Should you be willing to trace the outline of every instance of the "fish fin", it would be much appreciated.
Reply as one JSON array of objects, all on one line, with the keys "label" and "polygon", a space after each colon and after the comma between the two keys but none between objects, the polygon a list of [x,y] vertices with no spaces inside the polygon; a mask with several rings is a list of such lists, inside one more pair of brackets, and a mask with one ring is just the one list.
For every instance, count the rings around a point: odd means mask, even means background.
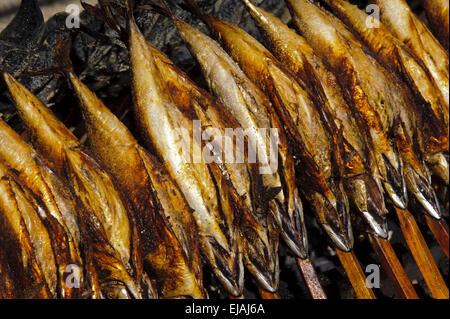
[{"label": "fish fin", "polygon": [[194,0],[183,0],[182,3],[179,4],[180,7],[190,12],[196,16],[200,19],[206,22],[208,15],[203,12]]},{"label": "fish fin", "polygon": [[167,17],[171,18],[175,17],[171,9],[165,0],[148,0],[146,5],[142,6],[140,6],[140,8],[150,10]]}]

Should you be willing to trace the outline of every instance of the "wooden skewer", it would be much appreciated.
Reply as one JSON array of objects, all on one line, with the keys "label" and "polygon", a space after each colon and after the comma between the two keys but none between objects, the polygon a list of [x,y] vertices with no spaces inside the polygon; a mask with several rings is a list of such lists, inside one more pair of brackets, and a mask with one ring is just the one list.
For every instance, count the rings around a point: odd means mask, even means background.
[{"label": "wooden skewer", "polygon": [[386,272],[396,291],[399,297],[403,299],[419,299],[418,295],[414,289],[412,284],[401,264],[396,255],[390,243],[387,239],[383,239],[373,235],[369,234],[369,240],[373,247],[381,263],[383,268]]},{"label": "wooden skewer", "polygon": [[302,259],[298,258],[297,261],[300,270],[306,283],[308,289],[313,299],[327,299],[327,296],[318,278],[317,274],[313,265],[310,259]]},{"label": "wooden skewer", "polygon": [[376,299],[376,297],[371,289],[367,287],[366,282],[366,277],[353,251],[349,252],[344,252],[336,248],[336,252],[345,271],[354,289],[358,299]]},{"label": "wooden skewer", "polygon": [[397,208],[395,208],[404,237],[423,276],[433,298],[440,299],[449,299],[449,290],[439,270],[414,218],[408,210],[404,210]]},{"label": "wooden skewer", "polygon": [[259,293],[262,299],[281,299],[278,293],[272,293],[265,290],[261,288],[257,288],[259,289]]},{"label": "wooden skewer", "polygon": [[426,221],[427,224],[430,229],[441,247],[447,257],[448,259],[449,257],[449,228],[447,223],[443,219],[437,220],[427,215],[425,215]]}]

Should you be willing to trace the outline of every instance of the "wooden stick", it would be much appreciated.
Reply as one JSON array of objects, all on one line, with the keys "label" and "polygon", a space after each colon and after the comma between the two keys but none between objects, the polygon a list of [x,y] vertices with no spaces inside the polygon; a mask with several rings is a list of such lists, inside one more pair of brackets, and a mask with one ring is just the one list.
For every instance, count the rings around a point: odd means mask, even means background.
[{"label": "wooden stick", "polygon": [[298,258],[297,261],[300,270],[306,283],[308,289],[313,299],[327,299],[327,296],[318,278],[317,274],[313,265],[310,259],[302,259]]},{"label": "wooden stick", "polygon": [[414,289],[412,284],[401,264],[396,255],[389,241],[385,239],[380,238],[377,236],[370,234],[368,234],[369,240],[373,247],[381,263],[383,268],[386,272],[396,291],[399,297],[403,299],[419,299],[418,295]]},{"label": "wooden stick", "polygon": [[408,210],[404,210],[397,208],[395,208],[404,237],[421,272],[433,298],[440,299],[449,299],[449,290],[439,270],[414,218]]},{"label": "wooden stick", "polygon": [[236,299],[245,299],[243,293],[242,295],[237,297],[230,295],[229,294],[229,299],[233,300]]},{"label": "wooden stick", "polygon": [[265,290],[261,288],[257,288],[259,289],[259,293],[262,299],[281,299],[278,293],[272,293]]},{"label": "wooden stick", "polygon": [[344,252],[336,248],[336,252],[353,287],[358,298],[359,299],[376,299],[376,297],[371,289],[367,287],[366,282],[366,277],[353,251],[349,252]]},{"label": "wooden stick", "polygon": [[427,224],[442,249],[447,257],[448,259],[449,257],[449,228],[447,223],[443,219],[437,220],[427,215],[425,215]]}]

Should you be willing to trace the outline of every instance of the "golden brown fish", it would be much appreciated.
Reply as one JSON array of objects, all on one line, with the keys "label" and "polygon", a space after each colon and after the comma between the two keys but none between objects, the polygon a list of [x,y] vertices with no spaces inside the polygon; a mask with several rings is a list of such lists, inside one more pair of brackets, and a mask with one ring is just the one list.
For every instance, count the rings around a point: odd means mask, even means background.
[{"label": "golden brown fish", "polygon": [[140,146],[127,128],[69,68],[67,73],[80,101],[87,129],[91,149],[120,184],[135,208],[137,226],[142,238],[144,265],[150,276],[155,281],[159,296],[163,298],[203,298],[208,297],[203,284],[197,229],[191,210],[178,187],[157,159]]},{"label": "golden brown fish", "polygon": [[[97,228],[94,236],[107,241],[101,243],[99,247],[104,248],[108,251],[102,258],[108,258],[112,260],[117,257],[120,259],[110,266],[117,265],[123,275],[122,284],[128,289],[129,295],[138,298],[142,297],[142,293],[140,286],[142,271],[140,251],[140,237],[135,227],[133,217],[121,193],[110,176],[80,143],[77,139],[51,112],[39,99],[10,75],[5,72],[4,77],[19,114],[32,135],[34,144],[51,162],[52,167],[59,175],[70,183],[73,191],[80,203],[83,211],[81,218],[83,222],[91,223],[90,227]],[[131,276],[136,276],[137,282],[131,280]],[[94,233],[86,226],[89,230],[83,230],[89,233]],[[117,291],[123,292],[117,285]],[[112,246],[105,248],[105,243]]]},{"label": "golden brown fish", "polygon": [[77,207],[70,191],[48,166],[43,158],[26,143],[22,140],[20,136],[0,118],[0,159],[4,161],[7,166],[19,173],[18,178],[21,184],[29,188],[37,197],[46,210],[39,210],[41,218],[45,219],[57,266],[57,289],[56,293],[59,298],[73,298],[79,296],[79,291],[68,286],[66,280],[69,275],[67,271],[71,265],[75,265],[73,276],[78,283],[83,284],[83,276],[79,270],[83,265],[79,247],[81,239],[80,232],[77,222]]},{"label": "golden brown fish", "polygon": [[449,50],[449,0],[424,0],[423,2],[424,6],[428,19],[430,25],[432,29],[434,34],[447,51]]},{"label": "golden brown fish", "polygon": [[[320,57],[328,62],[333,72],[339,75],[339,80],[346,99],[354,114],[369,152],[369,161],[371,169],[381,182],[386,192],[395,205],[404,209],[407,205],[407,198],[406,187],[403,176],[403,163],[397,148],[396,141],[392,139],[398,118],[398,112],[394,102],[398,97],[386,81],[386,75],[376,61],[365,54],[361,45],[350,31],[336,18],[307,0],[289,0],[288,3],[297,27]],[[394,108],[384,106],[389,102]]]},{"label": "golden brown fish", "polygon": [[[437,156],[429,149],[436,146],[436,138],[429,136],[423,137],[424,131],[417,121],[425,121],[422,117],[427,116],[427,120],[432,119],[434,114],[430,108],[431,103],[424,102],[422,107],[413,105],[417,98],[413,97],[413,93],[398,80],[395,87],[399,96],[396,105],[399,112],[401,121],[405,124],[400,150],[405,164],[405,176],[408,189],[416,198],[430,215],[436,218],[440,217],[440,211],[428,171],[423,161],[419,162],[413,143],[413,137],[417,136],[419,141],[416,145],[425,140],[432,141],[432,146],[428,146],[428,150],[431,154],[424,154],[424,146],[418,153],[422,159],[433,158]],[[335,1],[326,1],[328,4],[343,21],[369,43],[369,47],[380,56],[382,61],[387,67],[396,69],[400,75],[410,78],[406,72],[416,76],[417,81],[410,81],[414,87],[422,87],[428,93],[426,97],[439,95],[438,90],[426,89],[427,83],[432,85],[432,81],[427,81],[427,72],[421,68],[420,63],[416,62],[413,56],[400,45],[381,24],[376,28],[369,28],[366,22],[368,17],[365,13],[346,1],[339,0]],[[440,137],[443,144],[439,151],[448,151],[448,139],[441,129]],[[422,110],[417,114],[416,109],[428,107],[428,110]],[[439,124],[439,120],[435,119],[434,123]]]},{"label": "golden brown fish", "polygon": [[[314,77],[321,82],[316,85],[321,87],[330,108],[330,112],[336,123],[334,127],[339,126],[346,141],[351,145],[350,150],[358,155],[349,157],[345,164],[345,175],[344,184],[348,195],[352,203],[362,215],[368,226],[367,230],[382,237],[386,237],[386,221],[385,216],[386,210],[382,191],[378,186],[369,169],[365,167],[367,150],[357,125],[345,100],[336,78],[323,61],[316,54],[304,38],[291,29],[278,18],[247,0],[243,0],[251,14],[259,26],[266,41],[267,45],[284,66],[288,67],[295,75],[306,83]],[[309,68],[313,70],[314,75],[310,76]]]},{"label": "golden brown fish", "polygon": [[194,211],[194,217],[199,229],[200,247],[207,262],[221,283],[229,293],[235,296],[241,296],[243,289],[243,269],[242,254],[239,247],[240,235],[236,222],[237,214],[230,200],[232,194],[226,176],[215,167],[206,165],[202,160],[194,161],[190,155],[190,150],[201,153],[198,142],[194,140],[193,124],[180,111],[173,101],[172,97],[159,72],[147,42],[135,23],[131,13],[129,13],[129,45],[132,70],[132,83],[135,112],[138,121],[150,147],[156,150],[157,155],[163,162],[172,177],[177,182],[187,201]]},{"label": "golden brown fish", "polygon": [[[424,158],[430,163],[432,169],[438,173],[448,171],[448,163],[442,167],[436,167],[435,163],[439,164],[442,157],[442,152],[448,152],[448,128],[444,124],[445,104],[433,79],[427,70],[422,65],[413,54],[380,23],[376,28],[371,28],[367,23],[368,15],[346,1],[333,1],[328,3],[344,22],[358,34],[386,67],[395,71],[412,89],[410,93],[414,95],[414,103],[409,103],[401,107],[404,122],[410,111],[416,118],[416,124],[412,129]],[[440,177],[448,182],[448,173],[443,173]],[[412,110],[405,110],[409,106]]]},{"label": "golden brown fish", "polygon": [[449,126],[449,55],[442,46],[432,34],[427,27],[410,9],[405,0],[377,0],[376,3],[380,9],[381,20],[384,24],[392,33],[396,37],[410,48],[430,72],[438,87],[446,104],[444,112],[446,126]]},{"label": "golden brown fish", "polygon": [[[231,181],[239,196],[243,212],[242,221],[239,226],[243,239],[244,263],[263,288],[272,292],[277,290],[279,276],[278,247],[278,228],[273,217],[268,211],[268,204],[261,190],[260,179],[255,165],[242,163],[229,163],[225,160],[223,164],[230,176]],[[240,152],[245,156],[245,146],[231,141],[232,135],[227,141],[227,132],[241,128],[239,124],[215,98],[206,91],[200,88],[183,72],[173,64],[167,56],[153,46],[149,45],[161,75],[169,89],[175,103],[182,112],[193,121],[198,121],[207,135],[209,130],[213,135],[210,139],[214,139],[210,144],[214,143],[214,148],[223,156],[223,151],[227,151],[226,142],[236,147],[236,152]],[[216,143],[214,133],[220,133],[220,140]]]},{"label": "golden brown fish", "polygon": [[50,237],[47,230],[39,216],[39,211],[45,209],[34,200],[33,196],[29,191],[18,184],[13,173],[0,161],[0,228],[1,254],[4,254],[10,268],[14,270],[13,275],[18,277],[14,283],[18,288],[19,298],[27,296],[34,298],[51,298],[56,297],[57,277],[57,269],[51,243]]}]

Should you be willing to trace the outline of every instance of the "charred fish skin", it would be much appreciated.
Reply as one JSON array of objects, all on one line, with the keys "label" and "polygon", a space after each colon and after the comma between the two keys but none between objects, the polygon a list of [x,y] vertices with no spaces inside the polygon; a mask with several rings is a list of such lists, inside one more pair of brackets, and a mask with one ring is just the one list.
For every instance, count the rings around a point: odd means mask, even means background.
[{"label": "charred fish skin", "polygon": [[[390,87],[395,88],[394,97],[388,98],[392,89],[388,93],[388,88],[384,89],[387,107],[399,112],[399,128],[397,131],[398,149],[402,157],[404,164],[404,172],[405,180],[408,190],[421,204],[425,209],[426,213],[435,218],[439,219],[441,214],[434,190],[431,185],[431,179],[423,162],[418,161],[413,144],[412,136],[419,136],[422,132],[418,127],[412,93],[408,89],[400,80],[393,76],[390,79],[385,71],[386,83],[391,83]],[[337,0],[339,1],[326,1],[335,13],[344,20],[349,28],[356,31],[362,38],[367,39],[373,44],[370,46],[372,50],[382,51],[383,60],[391,67],[395,65],[394,59],[402,54],[404,57],[408,54],[390,35],[388,31],[381,25],[374,31],[367,27],[367,18],[366,14],[346,1]],[[397,49],[398,54],[394,53],[388,54],[388,50],[396,51]],[[400,66],[396,69],[405,69],[405,66]],[[382,41],[374,44],[378,39],[382,39]],[[418,71],[418,66],[413,69]]]},{"label": "charred fish skin", "polygon": [[[367,159],[365,155],[367,151],[364,140],[359,131],[358,126],[345,100],[336,78],[326,65],[304,38],[291,29],[278,18],[247,0],[243,0],[248,10],[257,23],[266,41],[267,46],[275,55],[293,74],[306,83],[315,78],[321,83],[312,83],[312,85],[321,88],[325,99],[330,108],[329,112],[336,122],[335,129],[338,125],[344,138],[349,145],[343,148],[345,153],[358,155],[344,156],[345,172],[344,186],[351,202],[363,216],[368,226],[367,231],[372,232],[381,237],[386,237],[387,229],[385,216],[386,212],[382,191],[373,178],[371,173],[366,166]],[[312,70],[314,74],[310,76]],[[310,91],[314,92],[314,88]]]},{"label": "charred fish skin", "polygon": [[[53,167],[63,179],[68,181],[71,187],[71,191],[75,194],[79,208],[77,213],[82,215],[81,222],[91,222],[95,229],[104,236],[116,252],[115,257],[119,257],[115,264],[124,264],[117,267],[122,270],[126,267],[129,272],[135,271],[136,277],[142,274],[139,255],[140,239],[128,210],[128,204],[124,201],[123,196],[117,188],[115,182],[91,155],[83,148],[75,137],[51,112],[41,101],[10,75],[5,72],[4,77],[19,113],[33,137],[33,141],[37,148],[46,154],[51,161]],[[129,274],[123,273],[123,281],[134,297],[141,298],[140,287],[131,278]]]},{"label": "charred fish skin", "polygon": [[449,1],[445,0],[423,0],[424,7],[430,24],[434,34],[447,51],[449,51]]},{"label": "charred fish skin", "polygon": [[[370,69],[378,74],[381,72],[375,60],[366,55],[362,50],[362,46],[351,32],[335,17],[316,6],[312,2],[304,0],[289,0],[288,4],[293,14],[295,23],[301,34],[303,34],[309,43],[322,58],[328,61],[333,72],[340,75],[339,80],[347,101],[352,110],[357,121],[368,148],[371,169],[375,172],[389,197],[400,208],[406,208],[407,202],[406,186],[402,175],[403,164],[396,148],[395,142],[388,137],[387,130],[392,127],[398,116],[393,110],[383,108],[377,95],[376,91],[386,85],[367,71]],[[368,85],[368,79],[379,85],[374,88]],[[367,81],[360,81],[363,77],[368,77]]]},{"label": "charred fish skin", "polygon": [[425,158],[432,158],[441,152],[448,152],[448,129],[444,125],[445,121],[442,112],[444,109],[444,103],[432,78],[427,69],[423,67],[421,62],[417,60],[416,56],[397,39],[380,23],[377,28],[368,28],[366,23],[367,15],[356,7],[345,1],[327,1],[328,4],[343,21],[358,34],[386,67],[395,70],[400,77],[412,88],[411,93],[415,99],[414,103],[409,103],[401,108],[404,109],[412,105],[415,106],[410,110],[406,110],[402,112],[404,114],[410,112],[415,114],[417,125],[413,128],[418,137],[418,142]]},{"label": "charred fish skin", "polygon": [[[87,128],[91,148],[95,154],[121,185],[134,205],[137,216],[137,222],[143,243],[143,254],[144,262],[150,270],[151,277],[157,278],[159,296],[163,298],[177,298],[181,297],[206,298],[207,294],[203,286],[201,265],[197,233],[197,228],[190,209],[178,187],[161,164],[154,157],[141,147],[126,127],[103,103],[74,73],[70,71],[69,78],[79,98]],[[167,263],[175,266],[166,268]]]},{"label": "charred fish skin", "polygon": [[[46,210],[40,210],[40,217],[46,221],[46,226],[51,237],[51,241],[57,266],[58,289],[57,293],[59,298],[76,298],[78,295],[78,291],[67,286],[65,279],[67,276],[66,270],[69,265],[76,265],[81,268],[83,264],[80,252],[80,233],[78,228],[75,202],[70,192],[64,184],[51,170],[44,161],[28,144],[23,141],[17,133],[2,120],[0,118],[0,157],[6,165],[19,173],[18,178],[21,184],[28,187],[37,197]],[[83,279],[81,272],[77,272],[74,277],[82,285]]]},{"label": "charred fish skin", "polygon": [[408,45],[415,54],[428,69],[436,83],[440,91],[445,102],[446,107],[443,111],[445,118],[445,125],[449,126],[449,55],[425,25],[410,9],[405,0],[395,0],[391,1],[381,0],[377,0],[376,3],[380,9],[381,20],[384,24],[399,40]]},{"label": "charred fish skin", "polygon": [[[281,161],[279,170],[279,174],[285,186],[282,194],[284,198],[284,202],[280,202],[279,216],[282,237],[294,253],[301,258],[305,258],[308,252],[306,228],[303,223],[304,219],[303,214],[303,209],[296,185],[293,159],[291,151],[287,145],[288,141],[281,131],[281,124],[271,108],[267,106],[265,115],[270,120],[272,127],[279,128],[279,145],[278,150],[280,154]],[[194,1],[185,1],[186,5],[190,7],[192,11],[205,21],[216,37],[220,39],[222,43],[231,55],[235,52],[234,60],[240,62],[238,56],[242,53],[231,50],[231,48],[235,48],[232,43],[239,43],[241,36],[245,42],[247,37],[250,41],[255,40],[234,26],[222,21],[218,20],[211,16],[202,13]],[[255,75],[246,73],[254,83],[258,83],[255,80],[259,74]],[[241,124],[244,128],[248,128],[248,124]],[[244,72],[252,68],[250,67],[244,70]],[[260,100],[266,102],[264,98]],[[280,193],[279,199],[282,198]]]},{"label": "charred fish skin", "polygon": [[[50,237],[42,221],[39,216],[38,210],[43,208],[38,206],[29,199],[31,195],[28,190],[21,187],[17,182],[13,175],[4,164],[0,160],[0,218],[3,222],[0,222],[0,232],[4,237],[2,241],[6,244],[2,249],[2,255],[4,252],[8,259],[13,258],[10,256],[17,256],[22,261],[21,265],[24,269],[17,268],[15,272],[22,272],[21,294],[24,296],[29,293],[32,294],[31,298],[47,299],[56,297],[57,276],[56,275],[57,271],[54,256],[51,247]],[[11,254],[7,253],[7,249],[16,248],[16,245],[11,245],[7,243],[15,240],[20,248]]]},{"label": "charred fish skin", "polygon": [[179,129],[186,129],[189,133],[192,125],[179,111],[174,103],[159,73],[145,39],[130,14],[129,25],[129,45],[132,70],[132,83],[135,112],[143,133],[148,139],[149,146],[155,148],[159,156],[163,161],[170,174],[177,182],[191,207],[194,211],[194,217],[199,228],[201,247],[203,253],[209,265],[221,283],[231,295],[240,296],[243,288],[243,270],[242,257],[238,245],[238,231],[235,225],[229,223],[234,217],[235,212],[220,210],[221,199],[216,192],[216,185],[213,180],[209,169],[203,162],[197,163],[189,163],[180,152],[179,146],[188,147],[192,142],[191,138],[192,134],[179,134]]},{"label": "charred fish skin", "polygon": [[[279,271],[278,250],[278,235],[279,231],[274,219],[268,212],[268,206],[258,184],[258,177],[253,164],[237,163],[228,163],[219,157],[217,162],[222,162],[228,173],[232,184],[235,188],[238,196],[242,213],[239,228],[242,234],[243,242],[244,263],[260,284],[268,291],[276,291],[278,286]],[[164,53],[149,45],[163,79],[168,87],[175,103],[182,112],[193,121],[198,120],[203,127],[219,130],[223,137],[227,137],[227,129],[238,129],[240,126],[221,104],[210,94],[196,85],[187,75],[175,66]],[[224,146],[228,141],[223,141],[219,144],[211,142],[210,144],[214,144],[213,148],[223,155]],[[233,146],[239,149],[235,151],[245,154],[244,145],[239,145],[229,141]]]}]

